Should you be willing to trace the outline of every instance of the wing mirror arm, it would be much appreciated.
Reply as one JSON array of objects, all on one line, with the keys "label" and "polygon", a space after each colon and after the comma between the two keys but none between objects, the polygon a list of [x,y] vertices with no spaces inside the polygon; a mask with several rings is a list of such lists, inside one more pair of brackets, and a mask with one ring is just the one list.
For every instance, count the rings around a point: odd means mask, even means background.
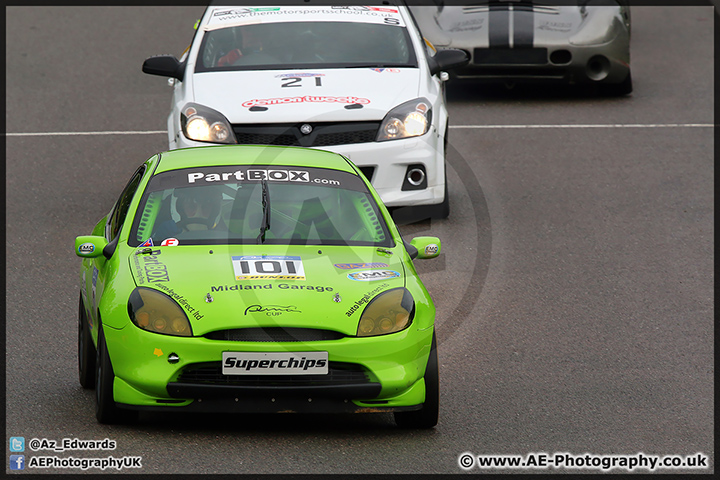
[{"label": "wing mirror arm", "polygon": [[119,235],[109,243],[103,248],[102,253],[105,258],[109,260],[113,255],[115,251],[118,244]]},{"label": "wing mirror arm", "polygon": [[405,248],[409,255],[411,259],[415,259],[418,255],[419,252],[417,248],[413,245],[405,241],[403,241]]}]

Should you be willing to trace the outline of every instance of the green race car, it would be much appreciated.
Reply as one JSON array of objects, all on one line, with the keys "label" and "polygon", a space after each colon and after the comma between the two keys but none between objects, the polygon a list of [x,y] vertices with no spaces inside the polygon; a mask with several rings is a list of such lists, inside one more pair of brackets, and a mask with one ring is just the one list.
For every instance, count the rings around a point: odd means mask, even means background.
[{"label": "green race car", "polygon": [[430,429],[437,424],[439,395],[437,350],[434,330],[435,308],[412,263],[413,258],[434,258],[441,252],[437,237],[417,237],[406,244],[372,186],[351,162],[339,154],[295,147],[211,146],[175,150],[153,156],[135,172],[109,214],[98,222],[91,235],[76,237],[75,252],[82,259],[78,330],[79,379],[82,387],[96,389],[96,417],[101,424],[119,422],[139,410],[210,412],[393,412],[398,426]]}]

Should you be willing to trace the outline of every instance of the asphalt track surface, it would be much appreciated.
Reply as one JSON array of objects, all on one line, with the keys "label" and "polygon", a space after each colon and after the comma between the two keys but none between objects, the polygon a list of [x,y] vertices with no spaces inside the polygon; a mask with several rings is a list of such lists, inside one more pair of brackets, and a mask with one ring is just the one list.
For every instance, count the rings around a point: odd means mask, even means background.
[{"label": "asphalt track surface", "polygon": [[[441,382],[440,424],[430,432],[397,430],[390,414],[334,416],[312,415],[195,416],[145,415],[134,425],[104,426],[94,420],[93,393],[79,387],[76,370],[76,319],[80,262],[73,253],[74,236],[86,234],[109,209],[139,163],[168,146],[164,129],[172,92],[163,78],[144,75],[139,69],[145,57],[163,53],[181,54],[203,7],[10,7],[6,9],[7,46],[6,73],[6,437],[116,440],[114,451],[25,451],[26,458],[43,455],[82,458],[142,456],[142,469],[127,472],[152,474],[249,473],[332,473],[336,474],[465,473],[458,463],[461,453],[523,455],[534,452],[584,454],[708,455],[709,473],[714,471],[714,367],[713,42],[715,15],[712,7],[636,7],[633,11],[632,65],[636,91],[626,98],[606,98],[566,88],[496,88],[452,84],[448,96],[451,118],[449,168],[451,218],[401,227],[407,236],[430,234],[442,238],[443,256],[416,264],[436,302]],[[99,473],[55,468],[35,473]],[[545,467],[535,473],[567,472]]]}]

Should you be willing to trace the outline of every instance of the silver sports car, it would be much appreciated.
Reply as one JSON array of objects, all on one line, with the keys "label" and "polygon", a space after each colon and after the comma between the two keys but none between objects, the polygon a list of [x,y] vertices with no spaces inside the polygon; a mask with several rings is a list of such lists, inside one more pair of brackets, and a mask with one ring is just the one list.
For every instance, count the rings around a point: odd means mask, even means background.
[{"label": "silver sports car", "polygon": [[411,10],[425,38],[438,49],[452,48],[463,49],[471,55],[471,62],[465,67],[454,70],[450,78],[505,82],[509,87],[517,82],[532,82],[551,81],[575,84],[597,84],[606,94],[625,95],[632,91],[632,81],[630,69],[630,46],[631,29],[630,8],[627,0],[470,0],[467,6],[446,6],[443,0],[431,0],[424,5],[411,6]]}]

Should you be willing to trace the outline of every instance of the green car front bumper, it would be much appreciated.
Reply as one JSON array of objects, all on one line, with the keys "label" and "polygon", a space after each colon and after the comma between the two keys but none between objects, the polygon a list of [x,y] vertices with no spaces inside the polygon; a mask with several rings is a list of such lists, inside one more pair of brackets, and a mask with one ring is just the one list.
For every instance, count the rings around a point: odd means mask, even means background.
[{"label": "green car front bumper", "polygon": [[[414,324],[402,332],[372,337],[344,337],[334,340],[291,342],[252,342],[215,340],[204,337],[177,337],[146,332],[129,323],[123,329],[103,328],[114,373],[114,399],[119,407],[142,410],[182,410],[204,412],[365,412],[398,411],[420,409],[425,399],[424,376],[432,341],[433,327],[417,329]],[[328,375],[222,375],[222,352],[328,352],[329,370]]]}]

